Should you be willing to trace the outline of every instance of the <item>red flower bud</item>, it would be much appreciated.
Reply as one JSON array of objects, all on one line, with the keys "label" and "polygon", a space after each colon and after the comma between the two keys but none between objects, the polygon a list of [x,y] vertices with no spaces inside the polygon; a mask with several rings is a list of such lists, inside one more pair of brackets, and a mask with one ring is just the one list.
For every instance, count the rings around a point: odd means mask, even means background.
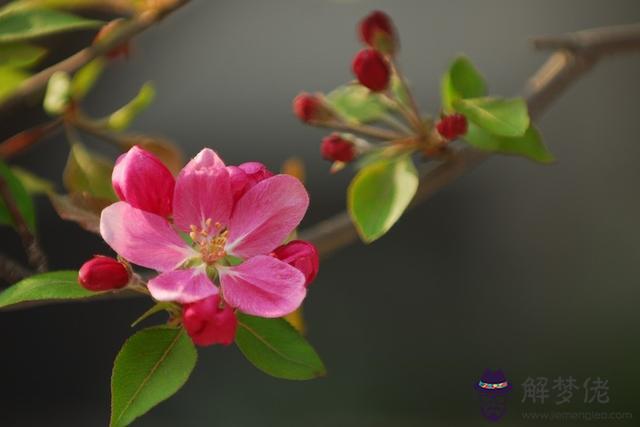
[{"label": "red flower bud", "polygon": [[227,305],[221,308],[221,299],[219,295],[214,295],[193,303],[184,305],[183,318],[184,327],[194,343],[200,346],[207,346],[215,344],[229,345],[234,341],[238,322],[235,314],[233,308]]},{"label": "red flower bud", "polygon": [[462,135],[466,134],[468,126],[466,117],[461,114],[444,115],[436,125],[436,128],[439,134],[447,140],[452,140],[457,138]]},{"label": "red flower bud", "polygon": [[[106,38],[118,27],[124,23],[124,19],[116,19],[104,25],[100,30],[96,36],[93,42],[95,44]],[[106,57],[110,59],[116,59],[120,57],[128,58],[130,54],[130,45],[129,41],[126,41],[112,49],[105,54]]]},{"label": "red flower bud", "polygon": [[333,113],[327,108],[319,97],[305,92],[302,92],[293,99],[293,112],[300,120],[306,123],[313,121],[318,122],[327,121],[333,118]]},{"label": "red flower bud", "polygon": [[386,54],[393,54],[397,47],[396,37],[394,27],[389,16],[381,11],[373,11],[360,22],[358,30],[359,35],[362,42]]},{"label": "red flower bud", "polygon": [[384,91],[388,86],[390,78],[390,70],[388,62],[381,53],[373,49],[362,49],[355,57],[352,64],[352,70],[360,83],[361,84],[373,91]]},{"label": "red flower bud", "polygon": [[88,290],[96,292],[122,288],[127,285],[130,279],[130,273],[124,264],[115,259],[105,256],[98,255],[83,264],[79,271],[78,280],[81,285]]},{"label": "red flower bud", "polygon": [[339,161],[347,163],[352,161],[356,156],[356,151],[353,143],[343,138],[338,134],[334,133],[324,138],[321,144],[321,154],[326,160],[335,161]]},{"label": "red flower bud", "polygon": [[271,177],[274,175],[264,164],[257,162],[247,162],[236,166],[226,166],[230,176],[232,194],[235,201],[239,200],[240,197],[256,184],[263,180]]},{"label": "red flower bud", "polygon": [[315,278],[318,272],[319,266],[319,256],[316,247],[312,244],[306,241],[298,240],[294,240],[275,249],[271,255],[280,260],[287,263],[301,271],[305,275],[306,279],[305,286],[308,286]]}]

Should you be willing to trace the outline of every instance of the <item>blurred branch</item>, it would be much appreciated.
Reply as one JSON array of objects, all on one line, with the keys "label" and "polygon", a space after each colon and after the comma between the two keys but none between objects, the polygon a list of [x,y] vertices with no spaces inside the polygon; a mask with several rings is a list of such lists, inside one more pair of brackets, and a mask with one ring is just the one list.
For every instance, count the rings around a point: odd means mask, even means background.
[{"label": "blurred branch", "polygon": [[60,129],[63,122],[62,118],[58,118],[23,131],[15,135],[0,143],[0,159],[7,160],[23,152],[42,139],[53,134]]},{"label": "blurred branch", "polygon": [[[582,31],[561,36],[536,38],[533,43],[536,48],[551,48],[560,49],[553,53],[543,65],[528,81],[524,90],[524,96],[527,102],[531,119],[538,119],[549,105],[556,99],[574,82],[587,72],[602,58],[609,55],[640,50],[640,24],[608,27]],[[470,146],[457,151],[445,162],[433,167],[428,166],[422,171],[419,188],[411,205],[414,206],[428,200],[433,194],[490,157],[490,153],[477,150]],[[333,252],[358,240],[358,236],[347,212],[342,212],[301,232],[299,237],[315,243],[322,257],[326,257]]]},{"label": "blurred branch", "polygon": [[22,82],[18,88],[0,102],[0,113],[4,113],[30,98],[43,92],[51,75],[58,71],[72,73],[97,57],[101,56],[162,20],[162,18],[186,4],[190,0],[165,0],[157,1],[158,7],[145,10],[114,30],[113,35],[100,42],[81,50],[68,58],[50,67],[43,70]]},{"label": "blurred branch", "polygon": [[3,201],[13,222],[22,242],[30,264],[37,272],[43,272],[47,270],[47,258],[42,250],[36,237],[30,230],[23,216],[19,210],[4,177],[0,176],[0,197]]},{"label": "blurred branch", "polygon": [[21,264],[14,260],[4,255],[0,255],[0,279],[4,280],[8,284],[12,284],[26,277],[30,276],[33,272],[25,267]]}]

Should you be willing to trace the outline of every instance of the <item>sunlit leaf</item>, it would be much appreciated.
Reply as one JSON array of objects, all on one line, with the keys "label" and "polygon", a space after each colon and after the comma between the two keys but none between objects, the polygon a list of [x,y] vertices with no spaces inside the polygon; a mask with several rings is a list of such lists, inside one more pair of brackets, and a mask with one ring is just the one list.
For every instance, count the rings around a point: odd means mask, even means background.
[{"label": "sunlit leaf", "polygon": [[247,359],[259,369],[272,376],[285,379],[302,380],[311,379],[325,375],[326,371],[323,363],[313,348],[288,322],[281,318],[273,319],[256,317],[238,313],[239,326],[236,335],[236,343]]},{"label": "sunlit leaf", "polygon": [[[18,211],[24,219],[31,232],[35,232],[36,226],[35,211],[32,199],[21,182],[6,164],[0,160],[0,175],[6,183],[7,189],[14,201]],[[0,198],[0,224],[15,225],[14,221],[9,209],[2,198]]]},{"label": "sunlit leaf", "polygon": [[108,126],[112,129],[119,131],[128,128],[132,121],[151,104],[155,96],[155,90],[153,86],[150,82],[146,82],[141,88],[139,92],[134,99],[110,115],[107,121]]},{"label": "sunlit leaf", "polygon": [[283,318],[292,325],[299,333],[304,335],[306,331],[306,324],[304,319],[302,306],[296,310]]},{"label": "sunlit leaf", "polygon": [[115,359],[111,381],[112,403],[110,427],[121,427],[126,426],[158,404],[178,391],[188,379],[197,361],[197,352],[191,340],[183,329],[179,329],[160,326],[142,330],[127,340]]},{"label": "sunlit leaf", "polygon": [[418,187],[418,177],[416,169],[410,156],[404,155],[394,159],[384,159],[368,165],[359,171],[348,188],[348,211],[362,239],[368,243],[377,239],[386,233],[399,219],[411,201]]},{"label": "sunlit leaf", "polygon": [[16,7],[7,10],[0,15],[0,43],[23,41],[56,33],[100,27],[104,22],[95,20],[85,18],[65,12],[52,9],[40,8],[20,8]]},{"label": "sunlit leaf", "polygon": [[44,110],[49,114],[54,116],[63,114],[68,109],[70,98],[70,91],[71,83],[69,75],[62,71],[57,71],[49,79],[43,103]]},{"label": "sunlit leaf", "polygon": [[453,102],[453,106],[456,111],[465,115],[467,119],[492,134],[500,136],[513,137],[523,136],[529,126],[530,122],[526,102],[521,98],[505,99],[486,97],[484,98],[458,99]]},{"label": "sunlit leaf", "polygon": [[25,169],[18,167],[12,167],[11,170],[13,173],[20,181],[28,193],[32,195],[47,194],[55,190],[55,186],[53,182],[46,180]]},{"label": "sunlit leaf", "polygon": [[85,194],[59,195],[54,193],[49,193],[49,198],[53,207],[59,216],[65,220],[74,222],[84,229],[95,234],[100,234],[99,227],[100,220],[99,211],[112,202],[92,198],[92,197]]},{"label": "sunlit leaf", "polygon": [[65,187],[70,192],[74,192],[81,193],[85,192],[95,197],[110,200],[117,200],[111,183],[111,177],[114,163],[94,153],[90,153],[80,142],[73,142],[63,176],[63,180]]},{"label": "sunlit leaf", "polygon": [[0,308],[2,308],[23,302],[34,301],[63,300],[71,300],[88,298],[100,295],[100,293],[89,291],[82,287],[78,282],[78,271],[55,271],[32,276],[25,279],[11,286],[0,293]]},{"label": "sunlit leaf", "polygon": [[453,110],[453,102],[458,99],[473,98],[481,97],[486,95],[486,85],[484,79],[468,58],[461,56],[454,60],[443,77],[441,85],[441,93],[443,110],[448,113]]},{"label": "sunlit leaf", "polygon": [[46,49],[41,47],[25,43],[8,43],[4,44],[0,44],[0,67],[27,68],[37,65],[42,60],[46,54]]},{"label": "sunlit leaf", "polygon": [[327,101],[332,108],[342,116],[348,120],[355,122],[367,122],[374,121],[382,117],[388,111],[388,105],[381,95],[375,93],[365,87],[358,84],[351,84],[337,88],[326,96]]},{"label": "sunlit leaf", "polygon": [[78,70],[72,78],[70,92],[72,97],[76,100],[80,100],[86,96],[102,73],[105,65],[105,60],[102,58],[96,58]]},{"label": "sunlit leaf", "polygon": [[493,135],[470,122],[468,131],[464,138],[468,143],[480,149],[487,151],[497,152],[505,154],[520,155],[541,163],[550,163],[555,160],[553,155],[547,148],[542,141],[539,132],[532,126],[529,127],[523,136],[510,138]]},{"label": "sunlit leaf", "polygon": [[2,66],[0,69],[0,101],[10,95],[23,81],[29,77],[28,73],[22,70],[12,67]]}]

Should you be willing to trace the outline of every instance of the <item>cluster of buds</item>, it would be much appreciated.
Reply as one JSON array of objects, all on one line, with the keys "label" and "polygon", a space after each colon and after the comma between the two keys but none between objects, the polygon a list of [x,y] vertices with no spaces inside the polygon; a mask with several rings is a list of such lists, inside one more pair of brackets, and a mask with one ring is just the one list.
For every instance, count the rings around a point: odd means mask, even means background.
[{"label": "cluster of buds", "polygon": [[[384,140],[381,148],[394,147],[391,153],[412,149],[418,150],[428,157],[437,157],[446,152],[448,143],[465,134],[467,130],[466,118],[462,114],[444,115],[435,123],[431,120],[423,118],[397,65],[396,58],[399,48],[399,39],[395,28],[389,16],[382,11],[373,11],[359,23],[357,30],[359,39],[366,46],[354,56],[351,66],[352,71],[359,85],[369,91],[375,103],[381,101],[405,119],[407,125],[387,116],[385,122],[389,129],[355,123],[342,115],[329,99],[321,94],[300,93],[293,101],[293,113],[304,123],[316,126],[327,127]],[[332,170],[338,170],[361,155],[376,149],[375,145],[367,143],[357,144],[358,139],[345,134],[333,133],[323,139],[320,149],[323,158],[334,163]],[[406,98],[400,99],[400,92],[404,92]],[[395,88],[397,81],[400,91]]]}]

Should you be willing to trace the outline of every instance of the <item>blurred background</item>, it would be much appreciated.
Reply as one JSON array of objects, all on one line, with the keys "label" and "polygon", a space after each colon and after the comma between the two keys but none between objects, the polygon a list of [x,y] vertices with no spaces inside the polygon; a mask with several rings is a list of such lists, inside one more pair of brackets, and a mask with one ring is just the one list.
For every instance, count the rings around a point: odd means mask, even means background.
[{"label": "blurred background", "polygon": [[[355,244],[323,262],[304,306],[310,340],[326,361],[328,377],[308,382],[289,382],[268,377],[250,365],[234,346],[204,348],[191,379],[178,394],[137,421],[138,426],[374,426],[485,425],[472,387],[485,368],[502,368],[513,385],[504,425],[535,425],[521,416],[523,411],[633,411],[634,421],[592,421],[589,425],[640,425],[640,353],[640,196],[639,55],[608,58],[562,96],[538,124],[558,162],[544,167],[519,158],[496,156],[402,218],[389,234],[370,246]],[[639,21],[640,4],[637,0],[333,1],[228,1],[195,1],[135,40],[132,59],[113,64],[85,103],[87,111],[100,117],[128,101],[144,81],[153,80],[158,91],[156,102],[137,120],[134,130],[171,138],[191,157],[204,146],[214,147],[229,164],[258,159],[276,170],[291,154],[303,158],[307,166],[311,208],[302,226],[307,226],[343,210],[351,169],[331,177],[318,152],[323,131],[301,125],[291,113],[291,100],[300,90],[328,91],[351,78],[349,62],[360,46],[355,35],[356,22],[374,8],[391,14],[401,35],[401,62],[416,92],[420,106],[434,113],[439,109],[439,78],[455,54],[465,52],[485,75],[493,94],[515,95],[547,55],[533,51],[527,41],[533,36]],[[96,426],[108,424],[110,367],[117,351],[132,332],[128,324],[149,306],[146,300],[127,300],[50,306],[0,314],[3,343],[0,347],[0,426]],[[99,238],[59,219],[45,199],[38,200],[39,229],[52,269],[77,268],[93,254],[108,251]],[[524,379],[539,376],[552,378],[573,376],[579,382],[599,376],[609,381],[609,404],[584,404],[584,390],[577,390],[571,405],[555,406],[553,396],[544,404],[522,403]],[[46,141],[13,162],[59,182],[69,148],[61,135]],[[21,257],[19,238],[8,228],[1,228],[0,251]],[[61,56],[91,41],[93,33],[87,32],[57,41]],[[35,118],[15,115],[2,118],[2,139],[21,129]]]}]

